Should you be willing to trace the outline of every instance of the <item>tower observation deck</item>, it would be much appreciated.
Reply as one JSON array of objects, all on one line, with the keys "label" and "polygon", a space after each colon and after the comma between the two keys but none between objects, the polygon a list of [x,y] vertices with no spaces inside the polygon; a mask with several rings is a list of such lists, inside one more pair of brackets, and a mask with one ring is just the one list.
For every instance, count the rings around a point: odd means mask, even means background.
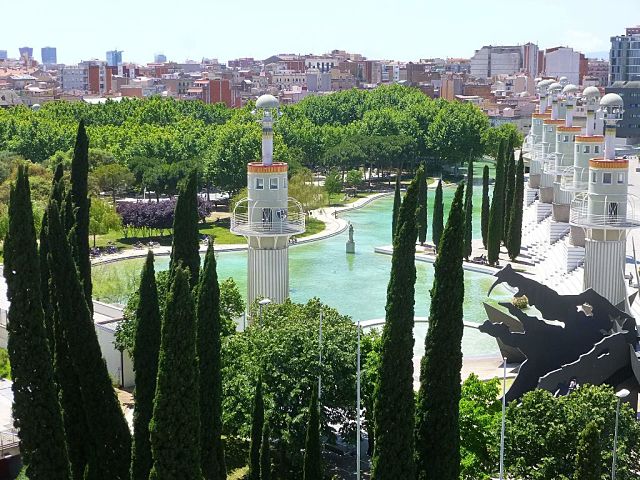
[{"label": "tower observation deck", "polygon": [[288,165],[283,162],[273,162],[273,130],[274,114],[278,114],[278,100],[270,95],[263,95],[256,101],[256,110],[261,113],[262,133],[262,161],[249,163],[247,167],[247,186],[248,196],[235,204],[231,221],[231,232],[245,237],[248,243],[247,302],[250,306],[258,298],[267,298],[280,303],[288,298],[289,284],[288,251],[290,237],[305,232],[305,214],[300,203],[288,196]]}]

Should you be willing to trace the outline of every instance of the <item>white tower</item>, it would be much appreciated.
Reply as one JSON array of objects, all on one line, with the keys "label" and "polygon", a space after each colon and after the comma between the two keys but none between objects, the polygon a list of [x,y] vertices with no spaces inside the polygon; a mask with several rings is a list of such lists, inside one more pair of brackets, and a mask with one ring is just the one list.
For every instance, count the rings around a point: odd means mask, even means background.
[{"label": "white tower", "polygon": [[289,240],[292,235],[297,235],[305,232],[305,218],[301,204],[288,196],[287,164],[283,162],[273,162],[273,114],[277,115],[279,104],[277,99],[270,95],[263,95],[256,101],[256,110],[262,114],[262,161],[248,163],[247,171],[248,197],[237,203],[233,212],[231,230],[235,234],[244,236],[248,240],[247,302],[250,306],[258,298],[265,297],[281,304],[288,297],[289,285],[288,250]]},{"label": "white tower", "polygon": [[550,80],[543,80],[538,83],[536,87],[539,97],[538,111],[532,115],[532,124],[529,139],[530,165],[530,172],[528,185],[530,189],[538,189],[540,186],[540,178],[542,171],[543,145],[542,143],[543,127],[543,121],[551,116],[547,111],[547,87],[553,82]]},{"label": "white tower", "polygon": [[[561,189],[574,197],[579,194],[588,192],[589,182],[589,159],[602,155],[604,136],[596,134],[595,125],[595,114],[600,102],[600,91],[595,87],[586,87],[582,93],[582,102],[586,109],[586,125],[584,135],[576,135],[574,150],[572,175],[563,176]],[[583,248],[585,244],[584,230],[580,227],[571,225],[568,249],[575,247]],[[574,254],[574,258],[580,262],[581,255]],[[569,269],[577,265],[568,265]]]},{"label": "white tower", "polygon": [[556,148],[556,135],[557,127],[565,124],[565,120],[560,118],[559,109],[559,96],[562,90],[560,83],[555,82],[547,87],[552,101],[551,114],[551,118],[547,118],[543,120],[542,144],[542,172],[540,182],[540,201],[537,206],[537,216],[539,220],[544,218],[551,213],[551,205],[553,201],[554,185],[556,176],[553,170],[555,166]]},{"label": "white tower", "polygon": [[554,165],[548,164],[548,172],[555,175],[553,186],[552,220],[550,224],[550,242],[554,243],[569,231],[569,211],[573,195],[569,192],[564,191],[561,187],[563,177],[573,175],[574,153],[574,146],[576,138],[582,131],[581,127],[573,126],[573,112],[576,101],[576,95],[579,89],[576,85],[568,84],[562,89],[563,100],[566,109],[565,116],[565,124],[556,126],[556,135],[555,160]]},{"label": "white tower", "polygon": [[603,110],[605,126],[604,156],[589,159],[589,168],[588,192],[576,196],[571,207],[571,224],[585,229],[585,256],[584,289],[592,288],[607,299],[614,305],[628,309],[624,277],[626,253],[626,231],[640,226],[640,221],[635,210],[636,201],[628,193],[628,160],[615,157],[615,145],[616,125],[622,119],[623,109],[623,99],[616,94],[606,94],[599,103]]}]

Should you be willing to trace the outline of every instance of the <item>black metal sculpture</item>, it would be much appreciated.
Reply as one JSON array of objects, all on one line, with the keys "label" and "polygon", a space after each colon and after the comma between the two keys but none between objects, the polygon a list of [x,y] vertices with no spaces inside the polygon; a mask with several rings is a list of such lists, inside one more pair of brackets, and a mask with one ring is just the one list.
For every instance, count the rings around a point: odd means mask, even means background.
[{"label": "black metal sculpture", "polygon": [[510,321],[505,320],[506,313],[485,304],[489,319],[478,329],[497,338],[504,353],[504,345],[512,348],[505,352],[513,357],[515,348],[526,357],[513,384],[506,395],[508,401],[518,399],[525,393],[537,387],[559,394],[565,394],[573,383],[608,384],[629,389],[633,396],[632,403],[636,403],[640,382],[640,350],[637,326],[633,317],[615,307],[606,299],[591,289],[576,295],[561,295],[549,288],[515,271],[508,265],[494,275],[498,278],[488,293],[498,284],[505,283],[517,290],[516,296],[526,295],[530,305],[539,311],[542,318],[528,315],[510,303],[500,303],[510,313]]}]

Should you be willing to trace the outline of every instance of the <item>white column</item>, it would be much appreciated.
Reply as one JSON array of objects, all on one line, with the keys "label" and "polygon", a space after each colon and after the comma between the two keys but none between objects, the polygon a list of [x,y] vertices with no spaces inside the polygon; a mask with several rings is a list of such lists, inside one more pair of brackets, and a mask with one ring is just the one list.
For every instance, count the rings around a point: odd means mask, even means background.
[{"label": "white column", "polygon": [[626,240],[612,241],[601,241],[588,238],[585,241],[585,249],[584,290],[591,288],[611,302],[615,306],[624,301],[626,294],[626,288],[623,277],[624,273],[626,254]]},{"label": "white column", "polygon": [[289,284],[288,248],[276,249],[258,249],[249,247],[248,252],[248,271],[247,296],[249,305],[255,301],[258,297],[266,297],[277,303],[282,303],[288,298]]}]

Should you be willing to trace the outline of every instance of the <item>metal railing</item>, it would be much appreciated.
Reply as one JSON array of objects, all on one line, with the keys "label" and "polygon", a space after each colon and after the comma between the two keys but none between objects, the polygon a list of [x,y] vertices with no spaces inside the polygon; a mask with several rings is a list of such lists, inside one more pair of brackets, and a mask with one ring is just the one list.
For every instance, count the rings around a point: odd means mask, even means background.
[{"label": "metal railing", "polygon": [[[570,224],[581,227],[588,228],[619,230],[627,230],[640,228],[640,216],[636,207],[639,203],[638,198],[633,195],[628,195],[627,202],[624,209],[619,207],[619,202],[613,201],[611,203],[606,195],[601,199],[592,202],[592,208],[589,208],[589,202],[587,193],[581,193],[576,195],[571,204],[570,215]],[[615,204],[615,208],[611,208]]]},{"label": "metal railing", "polygon": [[[586,192],[588,189],[588,169],[571,166],[567,166],[561,176],[561,190],[572,192]],[[580,178],[585,178],[585,180],[576,180],[576,176]]]},{"label": "metal railing", "polygon": [[[276,206],[257,201],[250,205],[248,198],[243,199],[237,203],[234,209],[231,221],[231,231],[236,234],[245,236],[256,235],[270,236],[285,235],[296,235],[305,232],[305,214],[301,204],[290,196],[287,201],[287,208],[282,208],[281,205]],[[254,211],[262,212],[262,217],[259,221],[254,219],[259,215],[253,215],[253,220],[250,212]]]}]

